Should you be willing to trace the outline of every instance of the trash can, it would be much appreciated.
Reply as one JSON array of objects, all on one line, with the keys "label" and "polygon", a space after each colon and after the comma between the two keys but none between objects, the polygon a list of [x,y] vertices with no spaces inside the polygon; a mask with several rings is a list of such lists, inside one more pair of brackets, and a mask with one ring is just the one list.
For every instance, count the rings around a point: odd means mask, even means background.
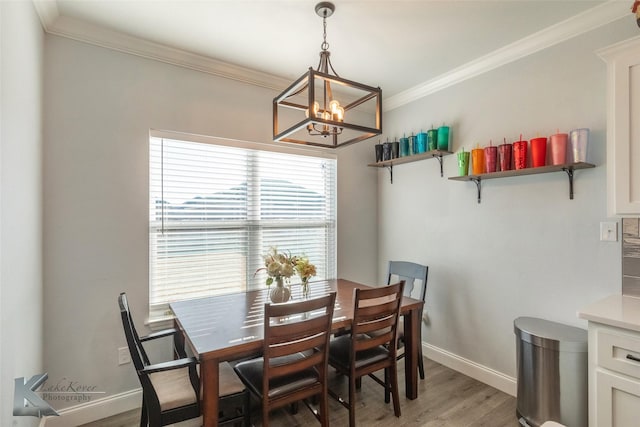
[{"label": "trash can", "polygon": [[588,400],[587,331],[582,329],[542,319],[527,317],[520,317],[514,320],[514,330],[516,337],[517,375],[517,403],[516,414],[522,426],[540,427],[545,421],[555,421],[569,427],[584,427],[588,425]]}]

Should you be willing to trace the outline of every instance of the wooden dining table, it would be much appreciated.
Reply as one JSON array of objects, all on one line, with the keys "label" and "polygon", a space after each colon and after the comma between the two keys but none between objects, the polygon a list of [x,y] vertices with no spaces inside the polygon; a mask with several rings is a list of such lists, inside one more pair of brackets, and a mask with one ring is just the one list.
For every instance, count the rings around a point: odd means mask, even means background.
[{"label": "wooden dining table", "polygon": [[[200,372],[203,392],[202,401],[203,425],[207,427],[218,426],[219,362],[229,361],[260,354],[263,345],[264,304],[268,302],[268,289],[266,289],[173,302],[170,306],[174,314],[175,327],[183,333],[176,335],[188,346],[200,363]],[[417,365],[418,349],[421,339],[418,337],[423,301],[403,296],[400,314],[404,316],[406,397],[414,400],[418,394]],[[333,291],[337,292],[332,327],[333,332],[350,327],[353,317],[353,304],[354,288],[370,288],[365,285],[342,279],[311,282],[309,299]],[[302,298],[300,287],[294,285],[292,291],[292,300]]]}]

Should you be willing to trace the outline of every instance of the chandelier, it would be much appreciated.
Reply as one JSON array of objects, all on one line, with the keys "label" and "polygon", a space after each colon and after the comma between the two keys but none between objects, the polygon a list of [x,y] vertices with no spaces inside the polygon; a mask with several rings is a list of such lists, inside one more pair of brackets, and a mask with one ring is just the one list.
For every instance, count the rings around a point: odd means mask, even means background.
[{"label": "chandelier", "polygon": [[315,13],[323,19],[323,41],[321,45],[320,58],[317,70],[311,68],[273,100],[273,141],[287,142],[332,148],[341,147],[373,137],[382,133],[382,110],[381,89],[369,86],[339,77],[332,65],[330,59],[329,45],[327,41],[327,18],[331,16],[335,10],[335,6],[329,2],[320,2],[315,7]]}]

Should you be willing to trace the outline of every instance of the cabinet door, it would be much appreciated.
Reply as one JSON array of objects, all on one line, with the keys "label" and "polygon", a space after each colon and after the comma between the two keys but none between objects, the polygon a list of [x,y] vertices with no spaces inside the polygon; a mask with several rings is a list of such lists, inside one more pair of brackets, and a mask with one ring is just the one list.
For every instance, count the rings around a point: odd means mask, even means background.
[{"label": "cabinet door", "polygon": [[618,215],[640,215],[640,38],[637,37],[599,52],[607,63],[608,94],[607,105],[607,186],[608,212],[609,216]]},{"label": "cabinet door", "polygon": [[596,426],[591,427],[624,427],[637,426],[640,418],[640,380],[636,380],[625,376],[612,373],[598,368],[596,371],[596,392],[597,398],[596,407],[597,407]]}]

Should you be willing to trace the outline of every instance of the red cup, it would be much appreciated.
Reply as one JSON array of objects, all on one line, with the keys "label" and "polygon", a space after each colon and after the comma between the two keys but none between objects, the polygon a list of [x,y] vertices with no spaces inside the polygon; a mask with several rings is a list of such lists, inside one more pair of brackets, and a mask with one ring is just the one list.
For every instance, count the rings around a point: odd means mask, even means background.
[{"label": "red cup", "polygon": [[518,170],[521,169],[525,169],[527,166],[527,141],[518,141],[513,143],[514,169]]},{"label": "red cup", "polygon": [[484,147],[485,173],[491,173],[496,172],[497,160],[497,153],[498,149],[494,146]]},{"label": "red cup", "polygon": [[500,167],[501,171],[511,170],[512,154],[512,145],[505,143],[506,144],[501,144],[498,148]]},{"label": "red cup", "polygon": [[540,137],[538,138],[534,138],[530,141],[531,145],[532,167],[540,167],[545,166],[546,162],[547,137]]},{"label": "red cup", "polygon": [[551,160],[553,165],[560,165],[566,163],[567,141],[568,135],[565,133],[558,133],[550,137],[551,155]]}]

